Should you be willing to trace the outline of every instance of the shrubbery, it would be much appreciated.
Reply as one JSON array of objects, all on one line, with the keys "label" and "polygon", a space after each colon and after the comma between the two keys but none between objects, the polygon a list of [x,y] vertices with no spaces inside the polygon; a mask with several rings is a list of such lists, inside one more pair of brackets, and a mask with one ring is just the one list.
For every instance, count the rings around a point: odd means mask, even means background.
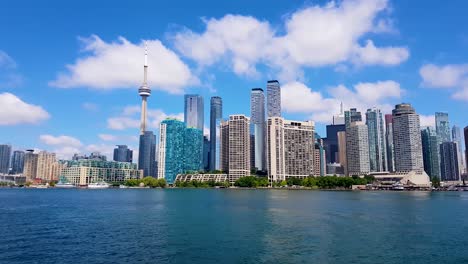
[{"label": "shrubbery", "polygon": [[153,188],[159,187],[164,188],[165,188],[167,184],[165,179],[158,179],[149,176],[142,179],[132,179],[125,181],[124,185],[131,187],[135,187],[140,186],[141,183],[143,183],[145,187],[146,186]]}]

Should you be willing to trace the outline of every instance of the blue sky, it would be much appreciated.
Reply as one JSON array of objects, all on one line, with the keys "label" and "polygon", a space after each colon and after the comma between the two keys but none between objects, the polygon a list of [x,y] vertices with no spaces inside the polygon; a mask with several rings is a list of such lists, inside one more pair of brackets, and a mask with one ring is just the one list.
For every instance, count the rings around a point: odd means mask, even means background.
[{"label": "blue sky", "polygon": [[224,101],[224,115],[239,113],[249,114],[250,88],[265,87],[267,79],[279,79],[283,89],[283,113],[286,118],[316,121],[318,133],[323,134],[325,125],[338,110],[340,101],[344,102],[346,108],[357,107],[364,112],[368,107],[377,106],[388,114],[395,103],[411,102],[421,116],[422,125],[432,125],[435,111],[448,111],[451,123],[463,127],[468,125],[468,15],[468,1],[456,0],[445,3],[438,1],[373,0],[327,1],[233,1],[50,1],[45,3],[18,0],[0,2],[0,142],[12,144],[15,149],[34,148],[56,151],[63,158],[78,152],[100,151],[109,154],[115,144],[127,144],[136,150],[140,99],[136,91],[142,80],[143,42],[148,39],[149,47],[150,86],[153,91],[149,101],[151,127],[155,131],[159,121],[168,116],[182,117],[184,93],[199,93],[205,97],[205,125],[209,122],[209,96],[220,95]]}]

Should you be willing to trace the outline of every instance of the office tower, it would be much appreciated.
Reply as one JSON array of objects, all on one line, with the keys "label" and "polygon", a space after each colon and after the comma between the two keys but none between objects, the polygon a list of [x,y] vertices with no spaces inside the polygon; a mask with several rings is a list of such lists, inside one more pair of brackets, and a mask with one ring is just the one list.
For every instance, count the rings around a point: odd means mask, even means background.
[{"label": "office tower", "polygon": [[259,88],[254,88],[251,92],[251,132],[254,136],[254,141],[253,143],[254,147],[252,152],[255,156],[251,158],[255,163],[250,165],[261,171],[265,170],[265,109],[265,105],[264,94],[263,89]]},{"label": "office tower", "polygon": [[386,128],[385,135],[386,144],[387,156],[387,170],[394,173],[395,169],[394,148],[393,135],[393,118],[392,114],[386,114],[385,117]]},{"label": "office tower", "polygon": [[395,106],[395,109],[392,110],[393,122],[393,136],[395,159],[395,170],[398,172],[407,172],[414,171],[417,173],[422,173],[424,169],[423,164],[422,150],[420,126],[420,121],[419,116],[415,111],[411,104],[402,103]]},{"label": "office tower", "polygon": [[204,101],[202,96],[198,95],[191,94],[184,96],[184,120],[187,127],[193,127],[199,129],[203,131],[204,129]]},{"label": "office tower", "polygon": [[346,133],[345,131],[341,131],[337,133],[338,139],[338,159],[339,157],[338,161],[341,165],[342,166],[344,175],[348,175],[347,164],[347,158],[346,139]]},{"label": "office tower", "polygon": [[148,67],[147,58],[147,45],[145,42],[145,49],[144,70],[144,78],[142,86],[139,89],[139,95],[140,95],[142,99],[141,114],[140,135],[143,135],[147,128],[146,125],[147,105],[147,99],[151,94],[151,90],[148,85],[147,82],[147,71]]},{"label": "office tower", "polygon": [[221,97],[214,96],[216,97],[211,97],[210,104],[210,160],[209,164],[210,168],[210,171],[218,170],[222,169],[219,162],[220,158],[220,136],[219,127],[221,122],[222,116],[222,101]]},{"label": "office tower", "polygon": [[279,82],[276,80],[271,80],[267,82],[267,113],[268,117],[281,117],[281,91]]},{"label": "office tower", "polygon": [[368,128],[369,151],[370,163],[370,172],[380,172],[387,171],[387,157],[385,140],[384,131],[384,125],[382,115],[379,109],[373,108],[367,110],[366,115],[366,124]]},{"label": "office tower", "polygon": [[145,131],[143,135],[140,135],[139,143],[139,147],[138,168],[144,171],[144,177],[149,176],[156,177],[156,163],[155,159],[156,145],[156,137],[152,131]]},{"label": "office tower", "polygon": [[220,159],[219,157],[220,168],[223,173],[228,173],[229,167],[229,121],[225,120],[223,120],[220,124],[220,129],[219,127],[220,133],[220,144],[219,153]]},{"label": "office tower", "polygon": [[358,112],[356,108],[352,108],[348,111],[346,111],[344,112],[345,124],[346,128],[348,128],[352,122],[358,122],[362,121],[362,117],[361,112]]},{"label": "office tower", "polygon": [[465,147],[465,162],[467,170],[468,172],[468,127],[467,125],[464,129],[464,133]]},{"label": "office tower", "polygon": [[352,122],[349,126],[346,131],[346,140],[347,162],[347,166],[348,174],[352,176],[357,175],[359,176],[367,174],[370,172],[369,156],[369,151],[368,130],[367,126],[362,122]]},{"label": "office tower", "polygon": [[321,139],[315,132],[315,136],[316,140],[315,142],[314,159],[314,176],[325,176],[326,174],[326,156],[325,149],[323,143],[323,139]]},{"label": "office tower", "polygon": [[229,181],[232,183],[241,177],[250,175],[251,166],[250,161],[250,119],[244,115],[231,115],[228,121],[223,121],[221,124],[221,163],[223,171],[227,171],[229,176]]},{"label": "office tower", "polygon": [[129,149],[127,145],[117,145],[117,148],[114,149],[113,156],[113,160],[119,162],[132,162],[133,160],[133,151]]},{"label": "office tower", "polygon": [[463,155],[463,151],[462,136],[460,127],[459,127],[455,125],[452,128],[452,136],[453,142],[457,143],[457,151],[458,161],[460,172],[460,174],[464,172],[465,171],[465,167]]},{"label": "office tower", "polygon": [[18,150],[13,152],[12,160],[12,164],[11,165],[12,169],[11,174],[19,174],[23,173],[24,165],[24,158],[25,154],[24,151],[18,151]]},{"label": "office tower", "polygon": [[161,122],[160,127],[160,132],[158,166],[158,178],[164,178],[168,184],[173,184],[177,175],[186,172],[197,172],[203,169],[203,134],[202,130],[192,127],[187,127],[184,122],[172,119],[168,119]]},{"label": "office tower", "polygon": [[338,133],[342,131],[345,132],[346,128],[344,124],[339,124],[341,125],[327,125],[326,128],[326,132],[327,136],[324,140],[323,138],[324,144],[324,146],[326,150],[326,157],[327,163],[334,163],[338,162],[338,151],[339,153],[338,144]]},{"label": "office tower", "polygon": [[206,135],[204,135],[203,138],[203,170],[205,171],[209,171],[210,169],[210,141]]},{"label": "office tower", "polygon": [[427,174],[431,177],[436,177],[440,179],[440,173],[439,150],[439,142],[437,134],[435,130],[431,127],[427,127],[421,131],[421,135],[423,155],[424,169]]},{"label": "office tower", "polygon": [[[251,169],[255,171],[257,171],[257,168],[255,166],[255,135],[251,134],[250,137],[250,159]],[[253,128],[252,123],[251,125],[250,131],[252,134]]]},{"label": "office tower", "polygon": [[10,163],[11,151],[11,147],[10,145],[2,144],[4,145],[0,145],[0,174],[7,174],[9,173]]},{"label": "office tower", "polygon": [[451,141],[451,137],[449,121],[448,113],[440,112],[435,112],[435,117],[436,131],[440,141],[440,143],[447,142]]},{"label": "office tower", "polygon": [[441,181],[460,181],[460,176],[458,164],[457,147],[456,142],[444,142],[440,144],[440,163]]},{"label": "office tower", "polygon": [[315,129],[314,122],[310,121],[296,121],[286,120],[280,117],[272,117],[267,119],[267,160],[269,181],[274,182],[281,181],[291,177],[304,178],[315,174],[314,167],[315,157],[314,153],[315,147],[315,139],[314,141]]},{"label": "office tower", "polygon": [[340,113],[337,115],[333,115],[333,118],[332,125],[344,125],[345,123],[345,118],[343,108],[343,104],[341,101],[340,108]]},{"label": "office tower", "polygon": [[56,161],[56,154],[45,151],[41,151],[38,153],[37,164],[37,171],[36,178],[46,181],[56,180],[55,178],[53,165]]},{"label": "office tower", "polygon": [[27,150],[24,157],[24,165],[23,176],[25,176],[27,181],[30,181],[36,179],[37,172],[38,158],[38,154],[34,154],[34,150]]}]

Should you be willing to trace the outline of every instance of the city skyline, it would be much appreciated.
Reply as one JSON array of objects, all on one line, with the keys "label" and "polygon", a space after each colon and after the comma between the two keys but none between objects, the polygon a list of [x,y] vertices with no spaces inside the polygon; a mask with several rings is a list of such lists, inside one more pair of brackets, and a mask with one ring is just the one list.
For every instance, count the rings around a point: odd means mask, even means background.
[{"label": "city skyline", "polygon": [[[43,13],[17,17],[24,5],[19,2],[6,6],[2,22],[13,26],[0,29],[5,40],[0,47],[0,99],[8,114],[2,117],[0,137],[16,149],[35,148],[55,152],[59,158],[69,157],[76,153],[101,152],[111,158],[115,144],[126,144],[138,154],[139,106],[141,102],[135,92],[141,83],[144,46],[147,39],[149,54],[148,84],[152,89],[152,96],[148,103],[148,130],[157,132],[161,119],[183,116],[183,94],[200,94],[207,101],[212,95],[224,98],[223,118],[233,114],[249,114],[250,88],[260,87],[266,90],[265,80],[278,79],[283,93],[282,114],[286,119],[315,121],[317,133],[323,136],[326,125],[331,123],[332,114],[338,114],[341,100],[346,110],[355,107],[364,114],[367,108],[378,107],[384,115],[390,113],[393,105],[403,102],[411,103],[421,116],[421,125],[433,124],[435,112],[449,112],[451,125],[466,126],[466,101],[461,100],[463,91],[460,83],[467,78],[464,66],[468,58],[463,52],[466,45],[462,38],[467,32],[449,26],[463,18],[460,8],[441,6],[433,0],[428,3],[426,13],[451,14],[436,23],[443,37],[433,42],[432,35],[422,30],[435,21],[411,18],[405,13],[402,1],[377,1],[381,5],[374,5],[375,1],[359,0],[327,5],[328,1],[313,3],[283,3],[273,6],[268,5],[268,12],[253,8],[247,12],[237,3],[218,10],[209,8],[197,9],[189,15],[168,17],[175,3],[165,3],[157,8],[164,16],[146,15],[145,22],[158,25],[150,30],[137,24],[130,18],[146,14],[156,6],[150,5],[145,11],[136,6],[125,15],[127,22],[122,23],[117,4],[105,18],[106,23],[102,24],[104,17],[94,17],[85,23],[70,23],[83,20],[78,11],[75,15],[61,3],[52,5],[68,18],[55,17],[52,25],[67,24],[66,31],[50,26],[53,21],[39,19],[53,11],[46,5]],[[320,43],[301,35],[295,24],[318,20],[316,14],[323,14],[330,25],[344,21],[345,15],[358,18],[352,11],[365,6],[366,13],[357,20],[367,22],[365,26],[349,23],[352,38],[334,43],[341,56],[329,49],[330,42]],[[215,34],[230,25],[234,31],[245,25],[260,38],[253,41],[240,37],[246,46],[236,47],[228,36]],[[279,49],[274,43],[282,39],[296,42],[301,53],[295,54],[289,48]],[[39,28],[32,34],[18,34],[30,21],[39,20]],[[206,39],[217,35],[225,44],[221,50],[215,50],[214,43],[205,44]],[[209,124],[209,106],[205,103],[205,135]],[[292,61],[276,62],[284,55],[289,55]],[[41,54],[26,46],[33,41]],[[188,30],[188,34],[183,30],[169,27],[172,23]],[[457,73],[452,80],[442,73]],[[271,48],[278,53],[264,53],[263,46],[267,50]],[[309,31],[320,36],[318,29],[311,27]],[[311,47],[308,54],[302,48],[306,44]],[[331,17],[329,11],[337,11],[338,17]],[[193,43],[193,54],[186,48]],[[49,41],[34,41],[40,36]],[[439,82],[429,77],[439,75]],[[422,45],[430,40],[433,45]],[[189,6],[190,2],[177,2]],[[47,58],[48,66],[42,63]]]}]

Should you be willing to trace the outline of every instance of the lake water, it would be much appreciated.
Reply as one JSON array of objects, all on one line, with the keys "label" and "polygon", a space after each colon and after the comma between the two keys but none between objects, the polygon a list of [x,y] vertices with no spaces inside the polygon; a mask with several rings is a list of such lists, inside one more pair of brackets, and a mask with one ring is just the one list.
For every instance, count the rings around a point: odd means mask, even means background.
[{"label": "lake water", "polygon": [[468,263],[468,192],[335,192],[319,191],[180,189],[153,190],[147,189],[70,190],[50,189],[0,189],[0,263],[7,263],[426,263]]}]

